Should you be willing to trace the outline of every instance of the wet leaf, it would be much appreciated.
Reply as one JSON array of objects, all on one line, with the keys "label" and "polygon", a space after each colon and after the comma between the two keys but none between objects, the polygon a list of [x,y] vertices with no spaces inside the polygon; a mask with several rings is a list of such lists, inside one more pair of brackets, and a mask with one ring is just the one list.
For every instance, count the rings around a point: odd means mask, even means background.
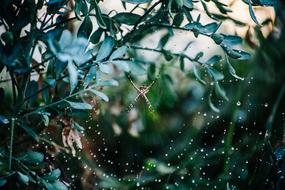
[{"label": "wet leaf", "polygon": [[113,38],[108,36],[109,37],[106,37],[101,46],[98,52],[96,57],[96,61],[101,61],[106,58],[110,55],[113,49],[115,43]]},{"label": "wet leaf", "polygon": [[198,80],[203,84],[205,85],[207,83],[203,80],[202,80],[200,72],[195,64],[192,64],[193,70],[193,72],[197,80]]},{"label": "wet leaf", "polygon": [[135,25],[137,23],[141,16],[137,14],[126,12],[122,12],[117,14],[112,18],[116,21],[122,24],[131,25]]},{"label": "wet leaf", "polygon": [[248,0],[249,4],[249,12],[252,19],[257,25],[260,25],[257,19],[253,10],[252,4],[252,0]]},{"label": "wet leaf", "polygon": [[26,175],[20,172],[17,172],[18,176],[20,181],[26,185],[28,185],[29,181],[29,177]]},{"label": "wet leaf", "polygon": [[104,93],[93,89],[89,89],[90,93],[91,92],[105,101],[108,102],[109,100],[108,96],[104,94]]},{"label": "wet leaf", "polygon": [[87,85],[88,87],[89,85],[95,76],[96,74],[97,69],[96,66],[92,66],[89,70],[87,74],[86,75],[85,79],[84,80],[84,86],[86,89]]},{"label": "wet leaf", "polygon": [[221,88],[218,82],[215,82],[215,92],[217,96],[227,101],[229,101],[228,97],[226,95],[226,91],[225,93],[224,89]]},{"label": "wet leaf", "polygon": [[220,55],[215,55],[213,56],[205,62],[205,64],[210,65],[214,65],[220,62],[222,58]]},{"label": "wet leaf", "polygon": [[208,103],[210,107],[214,112],[219,113],[220,111],[213,103],[211,98],[211,96],[212,98],[211,93],[208,98]]},{"label": "wet leaf", "polygon": [[90,38],[90,42],[94,44],[97,44],[100,40],[101,37],[103,33],[103,29],[99,28],[94,32],[93,33]]},{"label": "wet leaf", "polygon": [[100,80],[96,85],[97,86],[118,86],[119,85],[118,81],[111,79],[109,80],[102,80],[104,81]]},{"label": "wet leaf", "polygon": [[122,58],[125,53],[127,53],[128,47],[127,46],[123,46],[117,49],[111,54],[110,59],[110,60],[119,59],[117,58]]},{"label": "wet leaf", "polygon": [[42,153],[34,151],[30,151],[24,155],[25,156],[20,159],[30,164],[34,164],[32,165],[38,164],[42,162],[43,162],[44,158],[44,155]]},{"label": "wet leaf", "polygon": [[212,77],[212,79],[213,77],[215,81],[223,80],[224,79],[224,75],[220,72],[213,68],[208,68],[208,70],[207,68],[208,72]]},{"label": "wet leaf", "polygon": [[3,187],[7,182],[7,180],[5,179],[0,179],[0,187]]},{"label": "wet leaf", "polygon": [[100,28],[105,29],[107,29],[106,24],[103,19],[102,16],[102,14],[99,6],[98,5],[96,0],[94,1],[92,2],[94,2],[94,6],[96,14],[97,22]]},{"label": "wet leaf", "polygon": [[67,66],[67,67],[69,74],[70,90],[70,95],[73,92],[77,85],[78,81],[78,72],[76,66],[71,62],[69,62]]},{"label": "wet leaf", "polygon": [[66,101],[72,108],[80,110],[90,110],[92,109],[92,105],[88,104],[89,103],[79,102],[75,102],[67,101],[66,99]]},{"label": "wet leaf", "polygon": [[72,128],[75,128],[77,131],[81,132],[85,131],[84,127],[83,127],[76,122],[73,122],[72,124]]},{"label": "wet leaf", "polygon": [[52,171],[44,176],[43,178],[49,181],[53,181],[57,180],[60,176],[61,175],[61,171],[58,169],[56,169]]},{"label": "wet leaf", "polygon": [[85,16],[84,20],[83,21],[78,30],[77,36],[80,37],[82,37],[88,39],[93,29],[93,25],[89,16]]},{"label": "wet leaf", "polygon": [[8,124],[9,122],[9,121],[5,116],[1,115],[0,116],[0,123],[4,124]]},{"label": "wet leaf", "polygon": [[229,72],[232,76],[240,80],[244,80],[244,78],[239,76],[236,74],[236,70],[234,68],[230,63],[228,57],[226,57],[226,61],[228,66]]},{"label": "wet leaf", "polygon": [[111,61],[111,63],[112,63],[116,66],[121,70],[125,71],[126,72],[130,72],[130,70],[129,63],[130,65],[129,61],[117,60],[115,61]]},{"label": "wet leaf", "polygon": [[103,63],[105,64],[99,64],[99,70],[104,73],[108,74],[112,74],[113,72],[113,68],[111,64],[107,64]]}]

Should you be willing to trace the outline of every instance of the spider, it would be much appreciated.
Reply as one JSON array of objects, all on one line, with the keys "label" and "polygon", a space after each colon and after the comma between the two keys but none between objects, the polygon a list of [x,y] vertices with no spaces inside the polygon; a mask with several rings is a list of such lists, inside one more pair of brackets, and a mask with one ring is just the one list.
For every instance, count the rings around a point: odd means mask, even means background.
[{"label": "spider", "polygon": [[[147,86],[143,85],[144,86],[139,86],[139,87],[135,85],[135,84],[130,77],[128,77],[132,85],[138,92],[138,94],[134,100],[134,102],[138,102],[136,101],[140,98],[139,97],[145,98],[143,99],[145,100],[147,104],[149,109],[152,111],[153,111],[153,108],[150,101],[149,100],[146,95],[149,91],[152,86],[154,85],[157,80],[157,78],[153,81]],[[131,104],[130,107],[131,109],[133,106],[133,104]]]}]

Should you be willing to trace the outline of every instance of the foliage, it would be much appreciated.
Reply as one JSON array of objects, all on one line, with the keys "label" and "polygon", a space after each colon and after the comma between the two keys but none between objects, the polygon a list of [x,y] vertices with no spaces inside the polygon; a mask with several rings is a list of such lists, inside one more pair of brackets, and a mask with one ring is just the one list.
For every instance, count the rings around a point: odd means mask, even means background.
[{"label": "foliage", "polygon": [[[182,104],[175,109],[182,118],[185,111],[193,118],[200,104],[194,101],[189,103],[189,107],[183,107],[185,100],[180,100],[181,94],[175,84],[180,76],[170,71],[178,66],[185,79],[195,84],[188,91],[194,93],[193,98],[197,100],[206,97],[208,103],[204,107],[210,107],[209,113],[226,113],[228,104],[234,96],[229,97],[225,86],[231,93],[233,88],[225,83],[225,78],[232,78],[243,81],[233,65],[238,61],[245,61],[251,59],[251,54],[242,49],[243,41],[241,37],[222,33],[218,30],[224,20],[233,20],[228,14],[231,10],[224,4],[218,1],[166,0],[121,0],[126,12],[104,12],[101,6],[103,2],[96,0],[73,1],[61,0],[16,1],[2,0],[0,8],[1,41],[0,46],[0,70],[2,75],[9,75],[8,79],[1,81],[0,96],[1,105],[0,126],[1,135],[0,158],[0,187],[12,189],[65,189],[78,187],[72,176],[75,172],[82,173],[82,169],[66,166],[65,161],[70,160],[76,164],[80,161],[94,173],[95,184],[101,188],[134,189],[139,186],[154,188],[163,188],[155,182],[163,180],[163,187],[167,189],[188,189],[192,184],[194,188],[203,189],[207,188],[232,189],[232,181],[237,186],[244,181],[249,180],[248,175],[240,176],[241,181],[234,181],[232,176],[228,175],[233,162],[241,165],[251,154],[237,160],[231,151],[232,133],[228,135],[225,142],[215,144],[216,150],[201,144],[206,137],[207,129],[199,130],[195,128],[187,129],[178,145],[173,145],[175,152],[163,150],[166,157],[144,159],[139,161],[144,163],[143,170],[136,168],[135,172],[141,171],[138,178],[134,174],[126,176],[122,173],[115,175],[105,175],[104,170],[108,173],[112,168],[101,168],[95,163],[90,161],[90,153],[81,145],[85,136],[89,141],[86,146],[92,146],[91,133],[87,127],[90,123],[84,123],[90,116],[102,118],[100,126],[108,126],[102,130],[113,147],[118,141],[127,144],[124,135],[114,139],[107,136],[113,129],[120,133],[119,125],[137,124],[132,126],[140,126],[135,109],[123,111],[124,107],[119,109],[120,114],[114,114],[115,103],[128,105],[130,93],[127,89],[128,80],[147,78],[146,85],[157,78],[157,88],[150,93],[150,102],[157,102],[154,113],[144,108],[140,118],[145,118],[145,122],[154,125],[167,124],[175,117],[169,116],[169,110],[174,109],[174,104]],[[221,50],[222,54],[207,56],[208,52],[199,52],[193,56],[188,54],[188,44],[182,52],[175,52],[165,48],[177,31],[184,31],[198,38],[202,36],[211,39]],[[155,48],[141,46],[142,40],[159,31],[166,32],[159,40],[159,45]],[[277,6],[273,0],[253,1],[246,1],[252,19],[261,27],[255,16],[252,5]],[[148,51],[158,53],[162,61],[151,63],[141,58],[139,51]],[[196,4],[202,4],[203,10],[211,19],[211,23],[201,23],[201,13],[195,18]],[[255,140],[261,142],[255,147],[249,147],[255,150],[262,150],[262,139],[255,137],[249,140],[244,137],[244,142],[238,143],[236,148],[240,150],[245,144]],[[283,166],[284,147],[271,152],[277,155],[275,164]],[[202,174],[208,167],[224,167],[221,177],[217,174]],[[160,149],[156,138],[145,132],[141,138],[153,139],[157,144],[153,149]],[[211,13],[207,6],[213,2],[219,13]],[[141,129],[130,127],[132,136],[138,136]],[[157,129],[147,129],[164,135],[170,135],[165,131]],[[73,27],[74,21],[80,21],[80,25],[76,33]],[[239,113],[236,107],[231,111],[234,118]],[[192,180],[183,181],[187,175],[194,175]],[[114,89],[119,89],[121,95],[115,96]],[[133,147],[126,145],[126,153]],[[198,157],[205,157],[204,152],[206,152],[207,161]],[[143,15],[135,12],[142,9]],[[230,129],[234,130],[235,126],[231,124]],[[198,151],[192,147],[199,147]],[[186,170],[192,168],[191,173]],[[129,158],[125,158],[127,164]],[[116,101],[119,97],[121,102]]]}]

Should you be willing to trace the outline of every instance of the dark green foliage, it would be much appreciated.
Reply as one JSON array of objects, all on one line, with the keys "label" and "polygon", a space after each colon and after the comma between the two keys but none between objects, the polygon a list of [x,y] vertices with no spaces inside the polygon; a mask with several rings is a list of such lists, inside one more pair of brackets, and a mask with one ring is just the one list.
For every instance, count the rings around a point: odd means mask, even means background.
[{"label": "dark green foliage", "polygon": [[[271,118],[280,112],[279,105],[283,96],[282,90],[280,101],[275,104],[277,108],[269,118],[266,124],[268,136],[264,139],[257,135],[252,136],[242,131],[240,135],[234,136],[235,126],[244,127],[236,120],[245,112],[234,104],[233,109],[229,108],[230,103],[241,98],[235,88],[243,88],[246,81],[238,74],[241,69],[235,61],[249,61],[252,55],[243,49],[241,37],[220,33],[219,28],[223,20],[230,19],[228,6],[216,0],[212,2],[221,14],[211,13],[208,8],[208,1],[177,0],[120,0],[126,11],[105,13],[100,0],[65,0],[33,1],[2,0],[0,8],[0,74],[1,78],[0,99],[0,187],[6,189],[39,189],[58,190],[87,188],[134,189],[142,187],[149,189],[240,189],[261,189],[257,180],[265,182],[269,189],[279,189],[284,183],[284,146],[274,149],[271,145],[271,137],[275,137],[277,145],[280,138]],[[179,30],[191,34],[199,40],[201,36],[208,38],[222,51],[222,55],[216,53],[209,57],[207,52],[199,52],[194,55],[189,55],[187,50],[191,43],[180,53],[166,47]],[[257,55],[256,62],[279,63],[284,57],[284,29],[279,40],[272,40],[277,46],[268,45],[259,32],[262,62]],[[197,123],[187,129],[184,124],[199,120],[201,110],[205,111],[203,115],[219,113],[222,118],[212,126],[207,125],[203,128]],[[157,48],[143,47],[139,45],[147,37],[158,31],[166,32],[159,38]],[[193,17],[194,6],[201,2],[204,10],[212,20],[208,23],[201,23],[201,16]],[[251,6],[257,5],[276,6],[276,1],[247,1],[252,19],[260,26]],[[260,158],[256,154],[265,154],[261,167],[251,170],[245,166],[245,162],[252,158]],[[284,82],[283,66],[279,64],[273,70],[280,81]],[[141,55],[145,51],[155,53],[159,57],[152,63]],[[245,145],[249,145],[250,151],[246,154],[231,151],[230,147],[234,146],[242,152]],[[239,79],[240,84],[232,86],[224,81],[229,78]],[[104,165],[119,157],[123,159],[116,165]],[[245,171],[241,177],[235,166],[240,164]],[[74,21],[80,21],[78,32],[74,32]],[[265,177],[259,176],[258,171],[264,171]],[[119,154],[114,151],[116,147],[122,149]],[[173,139],[177,134],[181,135],[174,143]],[[227,131],[225,139],[223,140],[222,131]],[[86,178],[81,185],[77,179]],[[90,122],[90,118],[100,118],[94,122]],[[210,141],[208,133],[216,137]],[[88,180],[89,173],[93,173],[93,178]],[[273,88],[279,92],[280,84]],[[207,122],[214,122],[214,115]],[[134,99],[130,100],[134,93],[138,93]],[[135,103],[140,112],[133,109]],[[257,133],[256,129],[250,129],[251,133]],[[129,6],[133,8],[132,12],[127,11]],[[124,112],[130,103],[131,109]],[[218,127],[217,132],[209,127]],[[151,85],[147,89],[140,85]],[[142,15],[135,12],[142,10]],[[230,125],[228,130],[224,123]],[[201,103],[206,98],[206,104]],[[100,139],[101,131],[104,137]],[[2,76],[9,76],[2,80]],[[148,79],[142,82],[143,77]],[[151,128],[143,126],[156,126]],[[155,109],[152,113],[151,106]]]}]

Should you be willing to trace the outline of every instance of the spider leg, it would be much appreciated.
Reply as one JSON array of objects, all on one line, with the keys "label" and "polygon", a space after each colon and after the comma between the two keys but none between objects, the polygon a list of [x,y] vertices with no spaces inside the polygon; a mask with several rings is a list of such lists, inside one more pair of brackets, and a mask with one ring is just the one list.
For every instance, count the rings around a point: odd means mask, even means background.
[{"label": "spider leg", "polygon": [[143,96],[141,95],[143,94],[139,93],[134,100],[134,102],[138,102],[136,101],[138,100],[140,96]]},{"label": "spider leg", "polygon": [[140,92],[140,90],[134,83],[130,77],[128,77],[133,87],[139,92]]},{"label": "spider leg", "polygon": [[151,103],[145,94],[143,94],[143,98],[144,98],[147,104],[149,109],[152,111],[153,111],[153,107],[152,107]]},{"label": "spider leg", "polygon": [[139,93],[134,100],[132,104],[131,102],[125,111],[129,112],[131,110],[134,108],[134,103],[136,103],[141,95],[141,93]]},{"label": "spider leg", "polygon": [[148,86],[146,90],[148,90],[156,83],[157,79],[157,78],[151,82]]}]

